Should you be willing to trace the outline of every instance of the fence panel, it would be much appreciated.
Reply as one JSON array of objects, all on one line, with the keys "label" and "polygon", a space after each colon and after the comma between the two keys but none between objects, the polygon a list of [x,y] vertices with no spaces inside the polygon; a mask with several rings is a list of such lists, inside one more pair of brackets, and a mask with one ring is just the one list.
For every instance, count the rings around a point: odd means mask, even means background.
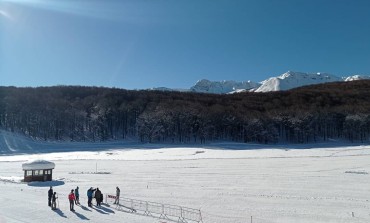
[{"label": "fence panel", "polygon": [[[202,219],[201,211],[196,209],[167,204],[163,204],[154,202],[132,199],[123,197],[119,197],[119,204],[117,204],[117,209],[123,207],[127,208],[134,212],[140,212],[145,215],[161,218],[171,219],[180,222],[195,222],[199,223],[203,222]],[[106,201],[108,204],[113,202],[116,198],[114,195],[106,195]]]},{"label": "fence panel", "polygon": [[163,212],[163,205],[159,203],[149,202],[147,202],[148,206],[148,211],[149,213],[153,213],[161,215]]},{"label": "fence panel", "polygon": [[185,219],[193,221],[200,222],[202,221],[200,210],[193,209],[184,207],[182,210],[182,217]]},{"label": "fence panel", "polygon": [[164,205],[164,214],[167,216],[182,217],[182,208],[178,206],[170,205]]}]

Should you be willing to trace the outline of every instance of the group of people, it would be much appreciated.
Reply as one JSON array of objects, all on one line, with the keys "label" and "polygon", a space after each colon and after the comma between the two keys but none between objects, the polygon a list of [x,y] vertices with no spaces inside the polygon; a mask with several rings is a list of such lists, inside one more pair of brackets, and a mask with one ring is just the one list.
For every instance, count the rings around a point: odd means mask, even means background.
[{"label": "group of people", "polygon": [[87,190],[88,204],[89,207],[92,207],[92,199],[95,198],[96,200],[97,206],[101,206],[101,204],[103,201],[103,195],[101,191],[97,188],[95,189],[91,187]]},{"label": "group of people", "polygon": [[[99,188],[94,189],[93,187],[92,187],[87,190],[88,204],[89,207],[92,207],[92,199],[95,198],[96,200],[97,206],[101,206],[101,204],[103,201],[103,195]],[[68,198],[70,206],[70,211],[74,211],[74,205],[80,205],[79,198],[79,187],[77,186],[76,188],[71,190],[72,191],[68,194]],[[57,209],[56,208],[56,202],[58,198],[57,193],[53,191],[52,187],[51,186],[48,192],[48,204],[51,208],[53,210]],[[120,189],[119,189],[117,185],[116,190],[116,198],[114,204],[118,204],[119,202]]]}]

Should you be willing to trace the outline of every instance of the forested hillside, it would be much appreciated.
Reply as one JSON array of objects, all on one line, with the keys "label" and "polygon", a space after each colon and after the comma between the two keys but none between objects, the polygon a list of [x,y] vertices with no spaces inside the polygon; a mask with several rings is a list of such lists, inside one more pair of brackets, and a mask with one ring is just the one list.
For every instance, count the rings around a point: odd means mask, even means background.
[{"label": "forested hillside", "polygon": [[275,143],[279,142],[302,143],[324,141],[331,139],[340,139],[355,142],[370,141],[370,81],[341,82],[309,86],[287,91],[264,93],[244,93],[229,95],[151,91],[136,91],[108,88],[73,86],[65,86],[30,88],[0,87],[0,128],[6,130],[24,134],[30,137],[43,140],[103,141],[130,138],[136,139],[141,142],[192,143],[201,143],[219,140],[242,142]]}]

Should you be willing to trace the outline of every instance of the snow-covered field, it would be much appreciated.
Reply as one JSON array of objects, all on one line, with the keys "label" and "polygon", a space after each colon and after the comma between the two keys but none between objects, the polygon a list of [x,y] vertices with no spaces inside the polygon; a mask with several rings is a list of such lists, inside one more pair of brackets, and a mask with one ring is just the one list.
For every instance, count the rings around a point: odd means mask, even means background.
[{"label": "snow-covered field", "polygon": [[[250,223],[252,215],[253,223],[295,223],[318,222],[346,223],[351,222],[370,222],[370,156],[370,146],[366,145],[322,144],[314,145],[267,146],[244,144],[219,143],[204,146],[194,145],[185,147],[166,145],[143,145],[125,142],[101,143],[56,143],[35,141],[6,132],[0,131],[0,222],[30,222],[34,223],[45,222],[79,222],[83,221],[96,222],[159,223],[170,221],[117,210],[112,206],[104,205],[100,208],[87,208],[86,190],[91,187],[99,187],[104,194],[114,194],[116,185],[120,187],[122,196],[149,201],[183,206],[202,210],[203,223]],[[54,182],[25,184],[20,181],[23,176],[21,164],[30,159],[45,159],[54,161],[56,165],[53,175]],[[67,193],[76,186],[80,187],[82,206],[76,207],[75,213],[69,211]],[[47,193],[50,183],[59,195],[60,210],[52,211],[47,205]],[[105,174],[92,174],[97,171]]]}]

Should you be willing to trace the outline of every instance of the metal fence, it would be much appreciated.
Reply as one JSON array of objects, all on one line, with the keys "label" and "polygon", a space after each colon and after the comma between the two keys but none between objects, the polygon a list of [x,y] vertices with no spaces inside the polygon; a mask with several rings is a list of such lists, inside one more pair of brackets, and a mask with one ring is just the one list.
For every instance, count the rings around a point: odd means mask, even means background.
[{"label": "metal fence", "polygon": [[111,204],[116,205],[116,209],[121,210],[125,210],[134,213],[139,213],[148,216],[160,218],[182,223],[188,223],[193,222],[202,223],[202,216],[200,210],[179,206],[174,205],[164,204],[153,202],[140,200],[122,197],[119,198],[119,204],[114,204],[114,201],[116,201],[116,196],[112,195],[106,195],[106,203]]}]

